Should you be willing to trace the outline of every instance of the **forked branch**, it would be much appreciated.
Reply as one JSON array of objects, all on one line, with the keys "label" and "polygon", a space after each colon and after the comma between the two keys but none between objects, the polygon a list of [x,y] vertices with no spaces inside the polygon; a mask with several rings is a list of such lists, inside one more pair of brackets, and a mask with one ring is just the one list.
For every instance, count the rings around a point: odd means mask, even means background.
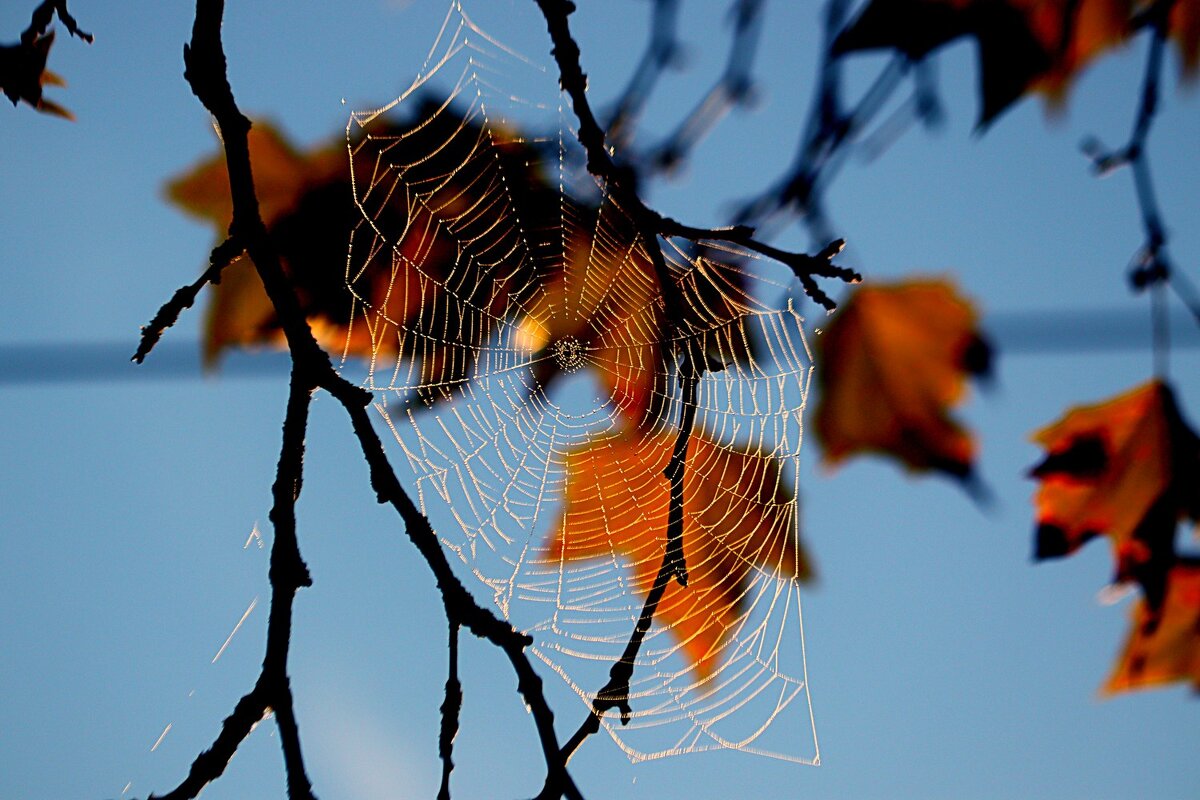
[{"label": "forked branch", "polygon": [[[662,215],[646,206],[637,194],[635,174],[631,168],[618,165],[606,145],[605,136],[587,99],[587,78],[581,66],[579,48],[570,31],[569,17],[577,8],[572,0],[536,0],[546,22],[552,42],[552,52],[559,69],[561,86],[570,98],[579,124],[577,136],[586,153],[588,171],[606,183],[619,205],[630,213],[653,263],[666,307],[678,308],[676,288],[669,277],[657,238],[677,236],[698,242],[709,241],[735,244],[784,263],[800,277],[804,289],[814,300],[831,311],[836,303],[816,285],[815,277],[831,277],[851,282],[862,279],[855,271],[832,265],[829,260],[798,253],[788,253],[761,242],[748,227],[706,229],[685,225]],[[831,245],[822,253],[841,251]]]},{"label": "forked branch", "polygon": [[[611,667],[609,680],[597,693],[588,716],[561,750],[564,766],[584,742],[599,729],[603,715],[614,708],[619,711],[622,724],[627,724],[633,712],[629,702],[630,688],[637,657],[670,581],[674,579],[683,587],[688,586],[688,574],[683,546],[684,477],[688,448],[693,429],[700,381],[704,364],[699,348],[687,347],[681,360],[678,376],[682,391],[680,421],[671,457],[663,473],[670,483],[667,531],[663,559],[626,647],[621,656]],[[538,800],[549,800],[559,796],[558,787],[548,780]]]},{"label": "forked branch", "polygon": [[80,29],[76,21],[68,11],[66,0],[44,0],[33,12],[30,25],[23,33],[21,39],[23,43],[28,44],[40,36],[44,35],[48,27],[56,15],[70,34],[79,38],[90,44],[94,41],[93,35]]},{"label": "forked branch", "polygon": [[301,490],[305,431],[310,403],[316,389],[325,389],[345,407],[370,470],[370,479],[380,502],[391,503],[402,518],[408,534],[435,575],[451,628],[464,627],[502,649],[512,663],[520,692],[532,714],[547,765],[547,782],[553,782],[569,798],[581,797],[561,758],[553,726],[553,715],[543,695],[541,681],[524,651],[532,640],[477,604],[454,574],[429,523],[401,486],[366,412],[372,395],[337,375],[327,354],[317,344],[259,213],[248,148],[249,121],[240,113],[228,81],[221,34],[224,0],[197,0],[192,37],[184,52],[187,82],[221,129],[230,181],[233,215],[228,243],[215,251],[210,268],[200,280],[179,292],[156,316],[138,351],[144,357],[158,336],[242,248],[249,254],[278,315],[294,365],[271,516],[276,531],[270,570],[272,600],[265,657],[259,679],[226,720],[212,747],[196,758],[186,779],[166,797],[191,799],[222,773],[240,744],[266,712],[274,710],[281,737],[290,799],[309,800],[313,795],[304,767],[286,670],[295,590],[312,582],[300,554],[296,534],[295,504]]},{"label": "forked branch", "polygon": [[[635,171],[617,164],[605,143],[605,136],[586,97],[587,79],[581,65],[579,48],[570,31],[568,16],[577,8],[571,0],[536,0],[546,21],[560,75],[560,84],[569,97],[579,123],[577,136],[586,153],[588,171],[605,182],[618,203],[631,216],[651,260],[674,335],[682,332],[676,310],[683,307],[677,286],[670,278],[658,238],[680,237],[697,243],[722,242],[739,245],[785,264],[796,274],[809,297],[830,311],[836,304],[816,283],[816,277],[830,277],[853,283],[861,279],[855,271],[832,264],[833,259],[845,243],[836,239],[815,256],[784,251],[757,240],[752,229],[746,226],[708,230],[680,223],[647,207],[637,194]],[[610,709],[619,709],[623,725],[630,719],[629,691],[636,658],[671,578],[687,586],[687,570],[683,544],[684,479],[687,448],[692,429],[699,381],[708,365],[701,354],[694,357],[689,337],[678,337],[683,344],[679,376],[683,391],[680,427],[666,475],[671,486],[666,537],[663,560],[623,654],[611,667],[609,680],[594,699],[588,717],[562,750],[564,765],[586,739],[599,730],[601,717]],[[557,797],[560,788],[549,779],[539,798]]]}]

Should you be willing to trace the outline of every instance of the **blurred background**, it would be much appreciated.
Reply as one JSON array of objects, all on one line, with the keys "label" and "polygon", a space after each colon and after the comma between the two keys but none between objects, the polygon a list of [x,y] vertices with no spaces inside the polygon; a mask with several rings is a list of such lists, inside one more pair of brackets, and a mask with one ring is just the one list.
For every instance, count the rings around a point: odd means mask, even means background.
[{"label": "blurred background", "polygon": [[[1139,102],[1144,37],[1092,65],[1057,116],[1026,99],[978,134],[974,45],[962,41],[938,59],[945,123],[933,133],[911,129],[874,161],[851,157],[824,197],[832,229],[850,242],[841,261],[878,280],[915,273],[951,276],[979,306],[999,353],[993,390],[971,399],[963,414],[980,436],[980,472],[996,499],[984,510],[947,479],[911,479],[890,463],[862,459],[828,475],[807,442],[801,461],[802,526],[820,581],[803,595],[808,668],[823,766],[802,767],[735,753],[702,754],[634,765],[602,735],[586,743],[571,768],[585,796],[1024,797],[1193,797],[1199,773],[1194,699],[1184,686],[1099,700],[1096,695],[1125,634],[1129,608],[1096,601],[1112,570],[1103,542],[1066,561],[1032,565],[1029,467],[1041,457],[1027,436],[1074,404],[1101,400],[1151,377],[1149,300],[1131,295],[1124,275],[1144,236],[1128,171],[1097,180],[1077,145],[1090,134],[1115,147],[1125,140]],[[143,796],[173,788],[257,675],[266,624],[270,493],[286,391],[286,358],[236,354],[214,375],[200,370],[201,310],[188,312],[143,367],[128,364],[140,329],[164,300],[203,270],[214,234],[165,202],[165,183],[217,151],[211,122],[182,79],[182,44],[190,37],[191,7],[133,0],[117,6],[79,0],[70,7],[93,46],[58,33],[49,66],[70,84],[47,94],[76,114],[76,123],[6,106],[0,134],[6,169],[0,232],[0,417],[5,423],[0,509],[0,600],[6,643],[0,654],[0,798]],[[391,512],[376,506],[359,451],[340,406],[318,396],[311,425],[298,534],[316,583],[298,595],[290,670],[310,776],[318,797],[434,796],[440,773],[436,741],[445,664],[445,621],[432,580]],[[411,83],[447,14],[446,1],[229,4],[224,29],[231,84],[246,114],[271,121],[301,150],[342,137],[350,111],[387,103]],[[737,202],[763,190],[791,164],[819,71],[819,3],[769,3],[754,69],[756,104],[723,120],[674,178],[646,184],[651,207],[693,224],[726,224]],[[465,695],[453,785],[455,797],[531,796],[541,787],[542,761],[508,664],[495,649],[464,636],[460,666]],[[1173,51],[1149,152],[1175,263],[1194,277],[1199,252],[1200,110],[1194,90],[1178,90]],[[652,94],[639,132],[652,142],[674,128],[723,69],[730,42],[726,0],[683,0],[679,22],[685,57]],[[627,85],[651,26],[646,0],[581,1],[572,22],[598,108]],[[206,797],[284,796],[285,788],[273,724],[257,728]],[[467,11],[501,42],[553,70],[543,20],[530,0],[476,0]],[[1170,369],[1186,417],[1200,408],[1194,326],[1180,309]],[[564,738],[586,711],[563,687],[548,684]],[[27,24],[33,2],[0,8],[0,40],[13,43]],[[885,57],[857,56],[846,79],[851,92],[867,83]],[[808,250],[808,233],[794,224],[772,241]]]}]

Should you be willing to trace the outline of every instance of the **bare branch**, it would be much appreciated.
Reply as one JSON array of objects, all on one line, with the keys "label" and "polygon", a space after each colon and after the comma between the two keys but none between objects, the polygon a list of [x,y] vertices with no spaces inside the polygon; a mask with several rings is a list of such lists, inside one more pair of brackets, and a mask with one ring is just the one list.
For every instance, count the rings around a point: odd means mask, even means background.
[{"label": "bare branch", "polygon": [[[562,749],[563,763],[567,763],[584,741],[599,730],[602,715],[615,708],[620,711],[622,725],[627,724],[633,711],[629,704],[630,682],[642,643],[651,626],[659,604],[672,577],[685,588],[689,581],[683,546],[684,481],[687,450],[694,425],[699,383],[705,363],[695,364],[690,347],[684,354],[678,371],[682,390],[681,418],[670,461],[663,472],[670,482],[667,533],[663,559],[623,654],[611,667],[609,681],[598,692],[588,716]],[[538,799],[545,800],[556,796],[557,787],[548,781]],[[704,358],[698,352],[696,358]]]},{"label": "bare branch", "polygon": [[631,168],[617,165],[605,142],[605,135],[598,123],[587,98],[587,78],[581,66],[579,48],[570,31],[568,16],[577,9],[572,0],[536,0],[546,22],[553,46],[552,53],[559,68],[561,86],[570,98],[579,124],[576,136],[586,152],[588,172],[606,182],[617,203],[630,214],[652,261],[666,308],[679,308],[678,289],[671,280],[657,240],[658,236],[678,236],[695,240],[703,239],[738,244],[777,260],[782,253],[788,258],[783,262],[799,274],[804,288],[825,307],[833,308],[833,301],[816,287],[814,276],[844,278],[842,274],[857,274],[840,268],[836,274],[809,271],[810,263],[803,254],[788,253],[765,245],[753,238],[749,229],[742,227],[731,229],[702,229],[683,225],[663,216],[646,206],[637,194],[635,175]]},{"label": "bare branch", "polygon": [[733,35],[725,68],[715,83],[701,98],[690,113],[668,137],[654,149],[651,161],[653,167],[669,170],[676,167],[731,109],[752,100],[754,86],[750,72],[755,57],[763,19],[763,0],[735,0],[730,15],[733,21]]},{"label": "bare branch", "polygon": [[161,796],[151,794],[147,800],[189,800],[198,796],[205,786],[222,775],[240,744],[263,718],[267,711],[268,703],[257,685],[253,690],[241,698],[230,715],[224,720],[221,731],[211,747],[198,755],[192,764],[188,775],[175,789]]},{"label": "bare branch", "polygon": [[251,124],[238,108],[228,81],[221,35],[223,0],[197,0],[192,40],[184,49],[185,77],[222,132],[234,211],[229,238],[245,247],[279,316],[293,362],[293,376],[284,428],[284,439],[273,491],[275,501],[271,516],[276,532],[271,562],[272,607],[263,667],[258,682],[227,721],[215,745],[197,758],[186,780],[169,797],[194,797],[203,786],[220,775],[242,740],[267,708],[274,709],[280,727],[290,798],[307,800],[313,796],[304,768],[286,669],[295,589],[312,583],[299,551],[295,532],[295,501],[301,489],[304,431],[313,393],[318,387],[327,390],[346,408],[370,468],[370,474],[380,502],[391,502],[405,522],[407,533],[434,572],[451,625],[462,625],[504,650],[518,676],[518,688],[532,712],[547,764],[547,779],[563,787],[563,793],[572,799],[581,797],[561,759],[553,727],[553,715],[541,692],[541,682],[524,651],[532,640],[478,605],[454,574],[427,519],[420,513],[400,484],[365,411],[373,396],[337,375],[327,354],[317,344],[261,219],[251,169],[247,135]]},{"label": "bare branch", "polygon": [[338,381],[325,387],[346,408],[370,471],[370,480],[379,502],[391,504],[405,523],[406,532],[433,572],[449,618],[503,650],[512,664],[518,679],[518,688],[531,712],[547,764],[547,781],[562,787],[562,794],[570,798],[581,797],[561,758],[553,723],[554,715],[544,697],[541,681],[524,651],[533,642],[530,638],[479,605],[454,573],[426,516],[420,512],[398,480],[363,404],[357,402],[359,390],[336,376]]},{"label": "bare branch", "polygon": [[90,44],[94,41],[93,35],[79,29],[75,20],[67,9],[67,0],[44,0],[33,12],[30,25],[23,33],[21,39],[24,44],[28,44],[45,33],[53,18],[56,14],[63,25],[70,34],[85,41]]},{"label": "bare branch", "polygon": [[[458,657],[459,625],[451,620],[449,624],[448,653],[448,675],[445,687],[445,698],[441,708],[442,718],[439,739],[439,756],[443,763],[442,778],[437,800],[450,800],[450,776],[454,766],[452,758],[453,752],[453,743],[459,729],[459,716],[463,700],[462,687],[458,677]],[[448,610],[446,616],[451,617]]]},{"label": "bare branch", "polygon": [[632,139],[637,120],[663,71],[678,59],[680,47],[676,34],[676,28],[679,0],[651,0],[653,7],[650,38],[628,85],[616,103],[607,125],[608,137],[614,147],[624,146]]},{"label": "bare branch", "polygon": [[[1150,39],[1139,104],[1128,142],[1114,150],[1107,150],[1094,136],[1085,140],[1080,147],[1090,159],[1096,174],[1103,175],[1127,165],[1131,170],[1145,237],[1145,241],[1135,259],[1130,274],[1130,282],[1137,291],[1161,283],[1168,285],[1200,324],[1200,296],[1186,276],[1174,269],[1167,252],[1168,236],[1152,179],[1147,144],[1157,114],[1166,43],[1170,30],[1170,16],[1176,0],[1159,0],[1135,17],[1131,25],[1136,29],[1149,28]],[[1165,306],[1156,300],[1152,305],[1156,332],[1166,331]],[[1156,364],[1163,365],[1168,340],[1164,334],[1156,333]]]},{"label": "bare branch", "polygon": [[273,489],[274,502],[270,515],[275,531],[270,560],[271,606],[268,624],[266,652],[259,677],[252,691],[245,695],[225,722],[213,746],[195,759],[185,780],[165,796],[163,800],[184,800],[196,797],[207,784],[220,777],[239,745],[269,710],[274,710],[281,737],[290,800],[313,800],[312,788],[304,769],[287,668],[294,596],[298,588],[311,585],[311,578],[299,552],[295,528],[295,504],[301,489],[305,432],[313,387],[298,366],[294,366],[283,432],[283,441]]},{"label": "bare branch", "polygon": [[174,325],[183,311],[193,305],[200,291],[209,283],[219,283],[222,270],[245,252],[245,248],[230,237],[213,249],[210,258],[210,266],[196,281],[177,290],[170,300],[162,306],[149,323],[142,328],[141,337],[137,350],[131,360],[141,365],[158,342],[165,330]]}]

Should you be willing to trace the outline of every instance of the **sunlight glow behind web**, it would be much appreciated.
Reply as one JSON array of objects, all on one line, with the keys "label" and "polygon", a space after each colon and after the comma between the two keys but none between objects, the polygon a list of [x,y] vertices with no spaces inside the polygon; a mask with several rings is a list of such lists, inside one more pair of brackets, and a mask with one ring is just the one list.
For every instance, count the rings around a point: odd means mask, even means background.
[{"label": "sunlight glow behind web", "polygon": [[681,309],[667,309],[645,246],[626,210],[582,170],[569,107],[557,90],[557,76],[488,35],[454,2],[418,77],[405,93],[384,108],[352,115],[347,139],[360,220],[352,232],[346,280],[356,300],[346,349],[368,342],[372,357],[365,385],[385,398],[377,406],[414,475],[419,506],[432,518],[446,548],[476,577],[501,613],[535,639],[531,650],[588,706],[626,646],[663,553],[668,505],[666,467],[684,400],[676,380],[675,357],[686,340],[725,367],[701,380],[685,480],[684,546],[691,582],[669,588],[638,658],[631,686],[632,719],[624,727],[614,713],[602,721],[613,740],[634,761],[713,749],[738,749],[805,763],[819,762],[804,658],[799,586],[810,570],[798,540],[797,461],[812,364],[788,277],[767,278],[770,266],[741,251],[661,241]]}]

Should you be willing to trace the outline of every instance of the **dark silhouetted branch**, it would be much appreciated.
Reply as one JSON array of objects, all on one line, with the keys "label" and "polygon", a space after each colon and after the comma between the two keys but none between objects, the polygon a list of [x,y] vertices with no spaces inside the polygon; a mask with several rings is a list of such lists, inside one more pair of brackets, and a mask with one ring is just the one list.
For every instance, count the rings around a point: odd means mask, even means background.
[{"label": "dark silhouetted branch", "polygon": [[275,532],[270,561],[271,606],[268,623],[266,652],[259,677],[252,691],[244,696],[227,719],[213,745],[194,760],[187,777],[174,790],[162,796],[162,800],[189,800],[198,796],[206,785],[220,777],[239,745],[268,712],[273,710],[279,730],[288,783],[288,795],[291,800],[314,800],[311,785],[305,773],[287,669],[287,657],[290,644],[293,600],[297,589],[311,585],[309,572],[299,552],[295,524],[295,504],[301,489],[305,434],[311,397],[315,387],[298,365],[294,365],[283,431],[283,441],[272,492],[274,501],[270,516]]},{"label": "dark silhouetted branch", "polygon": [[370,469],[371,484],[379,502],[392,504],[404,522],[407,534],[433,572],[449,617],[473,633],[502,649],[512,664],[518,679],[518,689],[531,712],[547,764],[548,780],[563,788],[561,793],[570,798],[581,797],[562,761],[553,724],[553,714],[544,697],[541,680],[523,650],[532,643],[532,639],[478,605],[454,573],[428,520],[415,505],[400,484],[366,412],[365,404],[359,405],[354,395],[344,393],[362,391],[344,382],[325,387],[341,402],[350,415],[353,427]]},{"label": "dark silhouetted branch", "polygon": [[275,501],[271,516],[276,533],[271,562],[272,606],[262,672],[256,684],[226,721],[213,747],[198,756],[185,780],[169,797],[190,798],[222,773],[239,744],[268,709],[274,709],[280,732],[291,798],[311,799],[312,789],[305,774],[286,670],[295,589],[312,583],[298,550],[295,523],[295,501],[301,489],[305,422],[314,390],[324,388],[345,407],[370,469],[370,479],[380,501],[392,503],[404,521],[407,533],[434,573],[451,626],[463,626],[501,648],[512,662],[520,692],[533,716],[547,764],[547,782],[554,782],[569,799],[581,797],[565,768],[553,727],[553,715],[542,693],[542,684],[524,650],[532,641],[507,623],[480,607],[454,574],[429,523],[401,487],[366,412],[373,395],[341,378],[315,340],[261,219],[252,176],[247,135],[251,125],[238,108],[229,85],[221,36],[223,0],[197,0],[191,44],[184,47],[185,75],[195,94],[214,118],[222,134],[233,204],[230,238],[247,251],[278,314],[293,363],[292,380],[280,459],[273,491]]},{"label": "dark silhouetted branch", "polygon": [[453,757],[453,743],[459,729],[459,718],[463,699],[461,683],[458,678],[458,658],[459,624],[451,620],[449,624],[448,651],[448,675],[445,687],[445,697],[441,709],[442,718],[439,736],[439,756],[443,763],[441,783],[437,800],[450,800],[450,777],[454,767]]},{"label": "dark silhouetted branch", "polygon": [[[785,252],[757,240],[748,226],[708,230],[686,225],[649,209],[638,197],[634,170],[615,162],[587,98],[587,80],[580,61],[580,50],[570,31],[569,16],[576,8],[572,0],[536,0],[546,22],[560,76],[560,85],[570,98],[578,122],[577,137],[585,151],[588,171],[606,183],[617,204],[629,213],[651,259],[672,328],[679,329],[672,310],[682,308],[678,291],[667,270],[658,237],[680,237],[699,243],[707,241],[734,243],[785,263],[798,277],[807,293],[829,310],[836,305],[817,285],[814,276],[833,277],[854,282],[860,279],[856,272],[832,265],[831,260],[845,244],[840,240],[832,243],[816,256]],[[681,358],[679,375],[683,388],[681,426],[667,473],[672,486],[663,561],[623,655],[612,665],[609,682],[598,692],[587,719],[562,750],[563,765],[589,736],[599,730],[601,716],[613,708],[619,708],[623,724],[630,718],[629,684],[641,643],[651,626],[658,605],[672,577],[686,586],[687,572],[682,540],[683,484],[687,446],[695,410],[697,385],[707,363],[694,363],[686,346]],[[550,775],[539,798],[558,797],[561,788]]]},{"label": "dark silhouetted branch", "polygon": [[210,266],[196,281],[177,290],[170,300],[161,307],[147,326],[143,327],[138,348],[131,360],[140,364],[157,344],[165,330],[173,326],[182,312],[193,305],[199,293],[206,285],[219,283],[221,271],[245,251],[244,246],[230,237],[214,248],[210,256]]},{"label": "dark silhouetted branch", "polygon": [[762,27],[764,0],[736,0],[730,13],[733,25],[732,41],[725,68],[716,82],[704,95],[673,133],[654,149],[650,164],[656,168],[669,170],[678,166],[690,152],[732,108],[749,102],[754,94],[751,72]]},{"label": "dark silhouetted branch", "polygon": [[30,25],[23,33],[21,39],[24,44],[29,44],[39,37],[45,34],[48,27],[56,14],[69,34],[85,41],[90,44],[95,40],[92,34],[79,29],[76,21],[68,11],[66,0],[44,0],[33,12]]},{"label": "dark silhouetted branch", "polygon": [[[631,216],[653,264],[666,308],[679,308],[678,291],[670,277],[657,238],[676,236],[693,240],[733,243],[778,260],[782,251],[764,244],[753,237],[753,231],[748,227],[705,229],[684,225],[661,215],[645,205],[637,194],[634,169],[616,164],[606,144],[604,131],[598,123],[587,98],[587,78],[581,66],[579,48],[570,31],[569,16],[576,8],[572,0],[535,0],[545,19],[552,44],[552,53],[559,68],[560,84],[571,100],[578,122],[577,137],[585,152],[589,172],[606,183],[617,204]],[[816,283],[813,276],[829,277],[858,276],[853,271],[835,267],[837,274],[830,276],[830,264],[819,271],[809,271],[809,266],[823,259],[788,253],[784,262],[798,274],[804,273],[807,277],[801,279],[805,289],[811,296]],[[827,308],[834,308],[833,300],[818,289],[813,298]]]},{"label": "dark silhouetted branch", "polygon": [[[663,473],[670,483],[667,533],[663,559],[626,647],[621,656],[611,667],[609,681],[598,692],[588,716],[562,749],[563,764],[567,763],[584,741],[599,730],[602,716],[614,708],[619,710],[622,724],[627,724],[633,711],[629,704],[630,684],[641,645],[652,624],[659,604],[672,577],[684,588],[689,582],[683,546],[684,521],[683,517],[684,499],[683,492],[687,451],[694,424],[699,383],[703,374],[704,362],[694,363],[692,351],[700,348],[687,348],[678,369],[682,392],[680,423],[671,457]],[[538,800],[557,797],[555,786],[548,782]]]}]

